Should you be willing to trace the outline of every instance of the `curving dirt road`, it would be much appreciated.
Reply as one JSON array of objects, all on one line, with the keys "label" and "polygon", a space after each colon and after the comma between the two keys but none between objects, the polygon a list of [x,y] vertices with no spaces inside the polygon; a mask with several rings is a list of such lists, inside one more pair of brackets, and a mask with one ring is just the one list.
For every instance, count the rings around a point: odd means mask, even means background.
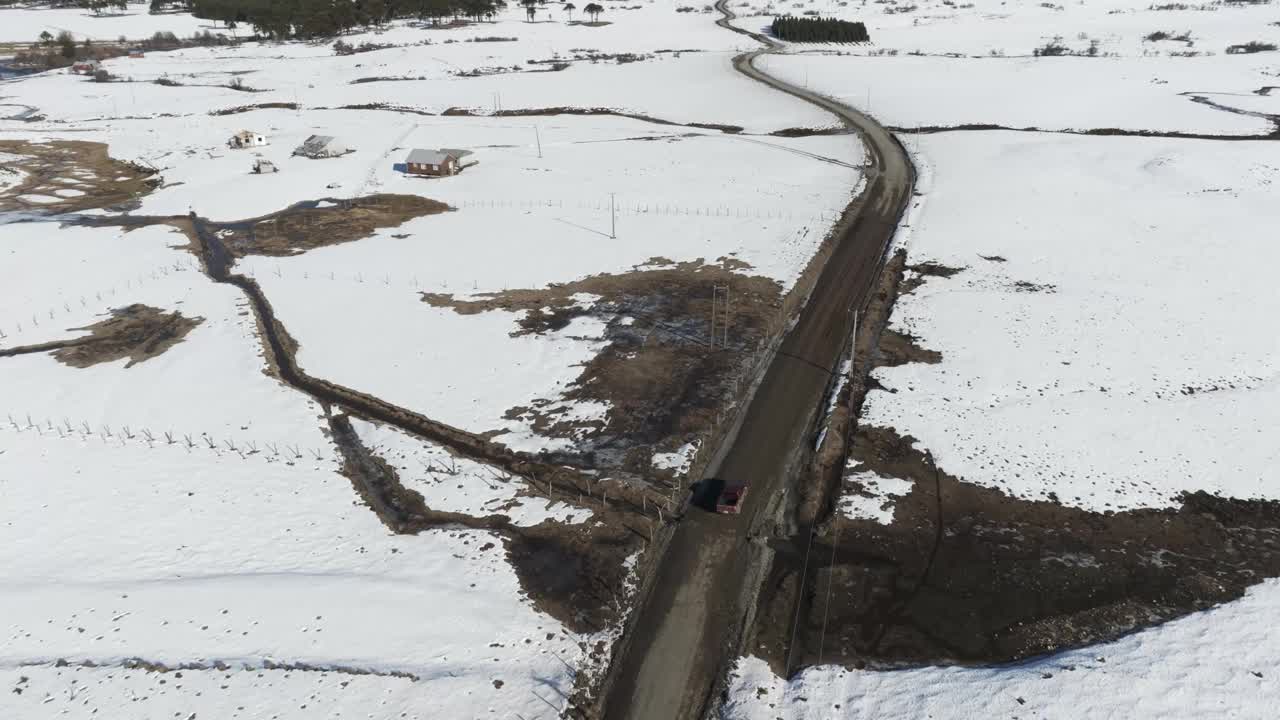
[{"label": "curving dirt road", "polygon": [[915,171],[898,141],[872,118],[844,105],[773,78],[754,67],[755,58],[780,48],[772,39],[731,26],[733,14],[721,0],[719,26],[751,37],[767,46],[734,58],[734,67],[746,76],[829,111],[863,138],[869,161],[866,191],[846,212],[838,228],[838,242],[808,301],[752,397],[735,436],[730,437],[710,475],[749,484],[751,489],[740,516],[721,516],[692,508],[676,527],[648,596],[642,599],[632,631],[620,647],[602,709],[607,720],[671,720],[700,718],[706,711],[713,688],[737,654],[742,631],[767,570],[769,551],[758,538],[769,533],[782,511],[832,376],[821,368],[835,368],[851,331],[852,310],[864,306],[886,257],[895,229],[912,195]]}]

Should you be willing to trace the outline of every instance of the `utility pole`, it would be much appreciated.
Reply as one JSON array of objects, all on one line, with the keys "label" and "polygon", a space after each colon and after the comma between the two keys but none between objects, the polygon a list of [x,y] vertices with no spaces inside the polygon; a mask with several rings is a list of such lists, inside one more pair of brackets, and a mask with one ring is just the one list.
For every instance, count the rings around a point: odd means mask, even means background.
[{"label": "utility pole", "polygon": [[616,239],[616,218],[615,195],[614,193],[610,193],[611,227],[610,239]]},{"label": "utility pole", "polygon": [[543,158],[541,149],[540,138],[540,134],[537,126],[535,124],[534,128],[535,132],[535,137],[537,144],[537,150],[539,159]]},{"label": "utility pole", "polygon": [[721,312],[723,317],[722,348],[728,348],[728,332],[730,320],[730,292],[728,283],[722,286],[713,282],[713,291],[711,317],[710,344],[714,350],[716,335],[715,323],[717,318],[716,305],[719,294],[723,291],[724,295],[723,308]]},{"label": "utility pole", "polygon": [[724,339],[721,347],[728,348],[728,335],[729,329],[731,308],[730,291],[729,283],[728,285],[727,281],[724,288],[725,292],[725,310]]},{"label": "utility pole", "polygon": [[850,370],[852,375],[853,368],[856,361],[856,348],[858,336],[859,310],[854,308],[853,327],[850,360]]},{"label": "utility pole", "polygon": [[713,293],[711,305],[710,345],[711,348],[714,349],[715,335],[715,327],[716,313],[715,309],[716,305],[716,299],[718,290],[717,286],[713,283]]}]

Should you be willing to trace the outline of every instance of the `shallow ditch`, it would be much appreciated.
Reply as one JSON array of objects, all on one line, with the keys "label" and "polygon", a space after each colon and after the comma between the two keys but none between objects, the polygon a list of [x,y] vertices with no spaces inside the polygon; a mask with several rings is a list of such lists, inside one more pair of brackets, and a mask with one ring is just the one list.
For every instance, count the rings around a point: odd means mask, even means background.
[{"label": "shallow ditch", "polygon": [[389,530],[399,534],[415,534],[434,529],[457,527],[490,531],[500,537],[525,594],[540,610],[556,618],[576,634],[603,631],[618,620],[627,594],[628,573],[624,561],[643,547],[644,539],[628,527],[636,522],[647,523],[643,516],[627,518],[625,511],[607,510],[601,514],[610,522],[592,522],[574,525],[551,521],[528,527],[514,526],[506,515],[497,514],[480,517],[431,509],[421,494],[403,485],[393,467],[363,445],[345,414],[333,414],[328,419],[331,435],[343,457],[342,473],[352,480],[353,487]]}]

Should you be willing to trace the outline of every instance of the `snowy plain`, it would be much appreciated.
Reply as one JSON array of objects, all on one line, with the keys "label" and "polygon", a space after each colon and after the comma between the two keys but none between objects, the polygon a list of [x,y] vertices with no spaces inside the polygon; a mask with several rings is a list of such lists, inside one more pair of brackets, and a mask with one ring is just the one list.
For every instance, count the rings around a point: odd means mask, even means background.
[{"label": "snowy plain", "polygon": [[1280,309],[1269,262],[1240,262],[1274,255],[1275,243],[1262,229],[1280,221],[1274,193],[1280,181],[1280,149],[1273,144],[1154,138],[1091,138],[994,132],[922,137],[918,146],[933,167],[933,185],[924,214],[912,229],[908,250],[911,263],[930,261],[963,269],[949,278],[931,277],[896,304],[891,326],[943,355],[939,365],[916,363],[874,371],[888,392],[869,393],[863,419],[916,437],[949,473],[1031,499],[1053,490],[1068,505],[1104,510],[1175,505],[1180,492],[1201,489],[1238,497],[1278,497],[1273,474],[1280,450],[1266,440],[1280,424],[1280,338],[1263,330]]},{"label": "snowy plain", "polygon": [[[582,318],[556,334],[512,338],[515,316],[504,311],[465,316],[421,302],[419,292],[474,293],[563,282],[598,273],[624,272],[659,255],[674,262],[734,258],[788,286],[859,184],[862,152],[852,136],[785,138],[766,135],[785,128],[830,126],[833,118],[738,77],[728,59],[749,41],[663,2],[607,11],[613,24],[594,28],[560,23],[561,11],[527,24],[519,7],[490,23],[445,31],[405,24],[344,39],[396,46],[340,58],[328,44],[276,43],[185,50],[106,61],[120,82],[96,83],[59,71],[3,82],[3,109],[41,118],[0,120],[0,139],[105,141],[113,157],[156,166],[165,182],[130,211],[136,215],[181,215],[193,209],[216,221],[261,216],[304,200],[406,192],[443,200],[457,209],[377,232],[374,237],[282,258],[246,257],[235,268],[256,278],[301,346],[299,361],[308,371],[475,430],[497,430],[507,407],[558,392],[599,345],[600,321]],[[11,717],[342,717],[557,718],[578,673],[597,671],[587,652],[612,635],[576,636],[527,598],[498,533],[458,528],[395,536],[359,499],[329,438],[322,407],[267,375],[252,314],[239,291],[207,280],[182,235],[160,225],[132,231],[42,222],[0,224],[0,348],[71,338],[115,308],[137,302],[203,319],[184,339],[157,357],[126,368],[124,359],[79,370],[40,353],[0,361],[0,580],[0,716]],[[591,514],[528,495],[519,482],[397,431],[356,421],[356,431],[434,511],[507,516],[515,526],[593,523]],[[438,181],[405,178],[392,168],[415,146],[475,148],[481,164],[460,176]],[[136,34],[72,12],[0,11],[14,42],[33,40],[46,24],[97,38]],[[457,106],[479,111],[558,107],[606,108],[662,121],[614,116],[444,117],[429,115]],[[357,152],[323,162],[291,157],[293,148],[310,134],[337,134]],[[179,16],[159,16],[129,27],[188,34],[208,24]],[[250,151],[229,151],[225,139],[246,127],[267,134],[271,145]],[[214,114],[236,106],[297,101],[301,108]],[[277,162],[279,175],[249,175],[255,155]],[[665,123],[743,125],[742,135]],[[610,239],[609,192],[619,207],[617,239]],[[553,73],[528,59],[568,62]],[[396,106],[402,111],[338,108],[370,104]],[[634,63],[596,55],[646,54]],[[672,471],[688,462],[683,450],[669,459]],[[518,37],[518,41],[470,42],[486,36]],[[372,77],[423,78],[354,83]]]},{"label": "snowy plain", "polygon": [[[932,263],[960,270],[952,276],[906,274],[924,283],[898,299],[889,325],[942,360],[879,368],[863,409],[862,422],[913,437],[953,477],[1041,501],[1052,491],[1063,503],[1100,512],[1178,505],[1181,492],[1203,490],[1238,497],[1277,499],[1275,434],[1280,427],[1280,340],[1269,330],[1279,309],[1273,277],[1280,153],[1274,142],[1154,137],[1092,137],[1051,132],[959,131],[912,135],[911,128],[978,123],[1059,131],[1103,128],[1210,135],[1267,135],[1276,128],[1270,87],[1280,75],[1280,54],[1227,55],[1228,44],[1280,40],[1274,4],[1207,4],[1203,10],[1165,11],[1123,0],[1046,6],[1006,3],[880,3],[738,4],[738,26],[758,31],[775,14],[813,10],[867,22],[874,43],[859,47],[791,44],[787,54],[762,58],[761,67],[908,130],[901,136],[919,171],[918,198],[898,234],[910,264]],[[1280,642],[1268,632],[1280,602],[1280,585],[1271,579],[1252,588],[1243,599],[1108,643],[1008,666],[865,672],[830,666],[811,667],[787,681],[755,657],[740,658],[722,714],[727,718],[1016,717],[1265,718],[1276,702],[1268,671],[1280,661]],[[912,489],[908,481],[874,475],[852,462],[847,476],[868,492],[841,498],[844,517],[891,524],[895,497]],[[1031,57],[1032,50],[1055,40],[1083,53],[1096,38],[1099,57]],[[1191,33],[1195,45],[1143,39],[1157,30]],[[1251,114],[1236,114],[1192,101],[1192,95]]]},{"label": "snowy plain", "polygon": [[0,8],[0,42],[35,42],[43,31],[55,35],[63,31],[70,32],[76,40],[114,41],[121,37],[133,40],[147,38],[157,32],[171,32],[184,37],[205,29],[216,30],[214,23],[196,18],[186,13],[149,14],[147,4],[133,3],[127,9],[98,13],[81,8],[50,8],[46,6],[22,7],[15,6]]},{"label": "snowy plain", "polygon": [[[1218,111],[1193,101],[1194,96],[1219,93],[1275,108],[1257,93],[1280,78],[1280,57],[1277,53],[1227,54],[1227,47],[1252,41],[1280,43],[1280,17],[1271,3],[1208,3],[1179,10],[1164,10],[1140,0],[1106,0],[1066,4],[983,1],[958,4],[928,0],[906,3],[855,4],[816,0],[796,4],[732,3],[739,27],[759,32],[778,14],[811,12],[865,22],[873,41],[865,45],[793,44],[789,54],[762,57],[760,67],[795,84],[804,85],[870,111],[885,124],[906,128],[981,124],[1061,130],[1087,130],[1096,128],[1242,135],[1267,134],[1273,127],[1267,119]],[[1052,42],[1080,55],[1033,58],[1033,52]],[[1188,40],[1147,40],[1157,31]],[[1094,44],[1096,56],[1086,54]]]},{"label": "snowy plain", "polygon": [[[508,409],[560,393],[599,348],[600,323],[582,320],[556,334],[511,338],[515,314],[498,312],[466,317],[421,303],[419,291],[460,295],[539,287],[601,273],[627,272],[657,256],[676,262],[733,259],[789,288],[837,216],[858,190],[863,159],[857,139],[843,135],[791,138],[762,135],[785,128],[830,126],[834,117],[745,79],[731,69],[730,55],[751,41],[719,28],[703,13],[676,13],[674,3],[650,3],[633,10],[618,7],[609,26],[589,27],[549,21],[523,22],[523,8],[508,9],[495,22],[445,29],[403,22],[343,40],[391,45],[385,49],[339,57],[324,43],[264,43],[173,51],[107,61],[108,71],[129,82],[93,83],[61,71],[7,84],[6,95],[18,105],[38,108],[44,121],[5,124],[6,136],[21,139],[101,139],[115,156],[157,167],[165,185],[141,199],[136,214],[173,215],[193,211],[218,221],[275,213],[299,201],[390,193],[425,195],[457,209],[380,231],[373,238],[287,258],[246,258],[239,268],[258,279],[301,347],[298,360],[309,372],[361,390],[389,395],[409,407],[468,430],[505,430],[504,442],[526,450],[563,445],[563,441],[532,437],[520,424],[503,418]],[[394,168],[414,147],[474,148],[481,163],[461,176],[435,181],[405,176]],[[607,108],[664,122],[613,116],[449,117],[430,115],[457,106],[485,113],[497,108]],[[334,134],[357,151],[339,158],[312,160],[291,154],[311,134]],[[228,150],[225,139],[244,127],[267,135],[268,147]],[[303,107],[212,115],[237,105],[298,101]],[[744,125],[744,134],[663,124],[671,121]],[[534,72],[543,53],[569,64],[559,72]],[[259,157],[273,161],[280,173],[251,176],[249,166]],[[634,62],[583,59],[620,52],[648,55]],[[502,67],[509,72],[473,77],[458,74]],[[233,77],[258,93],[227,88]],[[371,343],[387,350],[373,355],[359,350]],[[616,239],[609,207],[619,208]],[[337,109],[372,104],[396,109]],[[354,82],[373,77],[423,79]],[[521,358],[512,373],[507,358]]]}]

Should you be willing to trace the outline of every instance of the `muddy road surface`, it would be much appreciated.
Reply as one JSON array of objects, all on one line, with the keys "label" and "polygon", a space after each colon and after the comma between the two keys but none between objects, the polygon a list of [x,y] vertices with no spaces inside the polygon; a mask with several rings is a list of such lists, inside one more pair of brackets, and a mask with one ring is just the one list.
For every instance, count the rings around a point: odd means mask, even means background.
[{"label": "muddy road surface", "polygon": [[865,303],[879,273],[898,222],[912,195],[915,171],[898,141],[870,117],[820,96],[782,82],[754,68],[754,59],[777,48],[770,39],[731,27],[732,15],[723,0],[716,6],[724,16],[717,24],[755,38],[767,47],[734,58],[735,69],[753,79],[832,112],[864,140],[869,161],[867,190],[837,229],[838,242],[795,326],[787,335],[746,408],[735,437],[730,438],[710,472],[713,476],[751,486],[740,516],[714,515],[692,507],[676,528],[648,596],[642,599],[631,635],[620,647],[603,709],[607,720],[672,720],[702,717],[718,680],[734,657],[763,575],[766,556],[763,544],[751,539],[771,523],[792,482],[833,374],[851,332],[853,311]]}]

